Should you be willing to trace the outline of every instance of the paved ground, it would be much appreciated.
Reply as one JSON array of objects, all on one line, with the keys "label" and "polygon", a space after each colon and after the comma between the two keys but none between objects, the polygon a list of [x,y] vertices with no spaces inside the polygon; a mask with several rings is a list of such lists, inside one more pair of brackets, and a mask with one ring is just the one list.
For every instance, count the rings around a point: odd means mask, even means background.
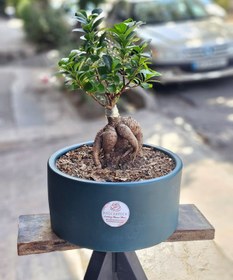
[{"label": "paved ground", "polygon": [[[46,163],[49,156],[58,148],[75,143],[93,139],[97,130],[105,123],[104,118],[99,118],[90,122],[82,119],[73,105],[52,85],[43,83],[45,75],[53,70],[40,64],[40,68],[29,64],[22,66],[19,62],[16,66],[9,64],[0,67],[0,96],[1,100],[0,107],[0,180],[1,199],[0,210],[1,214],[0,245],[0,278],[5,280],[26,279],[34,280],[49,279],[55,280],[82,279],[90,254],[90,250],[84,250],[18,257],[16,251],[17,229],[17,219],[20,214],[43,213],[48,213],[46,181]],[[233,207],[232,203],[233,191],[233,164],[222,161],[216,153],[202,144],[195,131],[179,126],[160,112],[160,108],[155,106],[153,110],[143,109],[132,114],[139,121],[144,131],[145,142],[161,145],[178,153],[184,161],[184,171],[182,183],[181,203],[195,203],[216,228],[216,241],[170,243],[162,244],[149,249],[137,251],[149,279],[194,280],[233,280],[233,226],[232,221]],[[5,34],[10,33],[9,25],[0,20],[0,29],[5,30]],[[15,44],[20,48],[23,41],[21,36],[15,38]],[[2,44],[0,49],[6,50],[6,45]]]},{"label": "paved ground", "polygon": [[205,144],[209,146],[225,160],[231,163],[233,162],[233,116],[232,112],[233,104],[233,96],[232,92],[233,82],[232,77],[199,83],[190,83],[174,87],[174,86],[165,88],[156,94],[159,106],[164,114],[172,120],[175,119],[176,123],[182,126],[192,127],[202,139]]}]

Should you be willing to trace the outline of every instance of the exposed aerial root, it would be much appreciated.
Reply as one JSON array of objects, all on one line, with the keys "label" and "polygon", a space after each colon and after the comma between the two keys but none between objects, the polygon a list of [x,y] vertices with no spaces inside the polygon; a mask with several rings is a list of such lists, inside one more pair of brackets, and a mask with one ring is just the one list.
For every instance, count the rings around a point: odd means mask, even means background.
[{"label": "exposed aerial root", "polygon": [[99,156],[102,145],[102,135],[104,131],[104,129],[101,129],[97,134],[94,141],[93,148],[93,158],[95,165],[99,168],[101,168],[101,164]]},{"label": "exposed aerial root", "polygon": [[[127,155],[132,154],[132,159],[133,161],[140,152],[142,147],[143,137],[141,129],[137,121],[130,117],[118,117],[116,118],[108,118],[108,124],[102,129],[96,135],[93,147],[93,158],[95,165],[99,168],[104,167],[102,165],[111,166],[111,156],[112,152],[119,157],[119,161],[127,156]],[[104,157],[103,163],[101,163],[100,156],[101,151],[103,153]]]}]

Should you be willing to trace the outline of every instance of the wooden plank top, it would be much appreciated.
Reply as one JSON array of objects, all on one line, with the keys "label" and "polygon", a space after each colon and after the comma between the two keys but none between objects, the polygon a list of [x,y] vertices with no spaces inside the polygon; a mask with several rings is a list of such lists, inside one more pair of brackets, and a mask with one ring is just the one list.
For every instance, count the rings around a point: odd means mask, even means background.
[{"label": "wooden plank top", "polygon": [[214,239],[215,234],[215,230],[214,228],[200,211],[195,205],[191,204],[181,204],[179,207],[179,214],[178,225],[176,231],[165,241],[168,242],[186,241],[205,240],[210,240]]},{"label": "wooden plank top", "polygon": [[[46,253],[54,251],[59,251],[75,249],[79,249],[80,247],[72,244],[56,236],[56,234],[52,231],[50,223],[50,218],[49,214],[37,214],[33,215],[23,215],[19,217],[19,224],[17,248],[18,248],[18,255],[26,255],[33,254]],[[215,230],[212,226],[194,204],[184,204],[179,206],[179,220],[178,225],[176,230],[165,242],[189,241],[198,240],[209,240],[214,239]]]}]

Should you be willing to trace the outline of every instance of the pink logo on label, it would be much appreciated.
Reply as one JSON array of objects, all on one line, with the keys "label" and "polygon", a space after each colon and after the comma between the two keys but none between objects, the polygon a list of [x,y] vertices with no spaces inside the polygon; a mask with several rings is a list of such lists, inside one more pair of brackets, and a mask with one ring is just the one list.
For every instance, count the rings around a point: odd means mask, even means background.
[{"label": "pink logo on label", "polygon": [[120,201],[111,201],[104,205],[103,209],[102,210],[102,217],[104,222],[108,225],[112,227],[118,227],[122,226],[128,221],[130,214],[130,212],[128,206],[124,203]]},{"label": "pink logo on label", "polygon": [[112,211],[116,211],[117,212],[121,211],[121,207],[119,203],[120,202],[115,202],[111,204],[110,208]]}]

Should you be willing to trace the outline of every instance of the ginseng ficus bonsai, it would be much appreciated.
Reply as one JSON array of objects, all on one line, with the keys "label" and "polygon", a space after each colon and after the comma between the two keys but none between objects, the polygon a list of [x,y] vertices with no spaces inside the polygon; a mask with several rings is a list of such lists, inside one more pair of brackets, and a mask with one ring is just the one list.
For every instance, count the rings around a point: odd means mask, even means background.
[{"label": "ginseng ficus bonsai", "polygon": [[[68,57],[62,58],[59,62],[60,71],[66,78],[65,83],[73,90],[82,89],[83,93],[89,95],[99,104],[104,108],[107,119],[107,125],[96,134],[93,146],[93,156],[94,164],[99,168],[106,166],[111,166],[112,156],[112,152],[122,160],[127,159],[133,161],[141,152],[143,140],[143,135],[140,127],[137,121],[130,117],[120,117],[117,107],[117,103],[122,94],[129,90],[140,86],[145,89],[151,88],[156,76],[160,74],[149,67],[151,54],[148,51],[148,42],[140,40],[137,34],[137,30],[143,23],[129,19],[117,24],[110,28],[99,28],[104,18],[101,16],[102,10],[98,9],[94,9],[89,15],[84,9],[75,14],[77,20],[80,24],[81,28],[75,29],[75,31],[84,33],[81,37],[82,43],[79,48],[71,51]],[[103,156],[100,158],[101,152]]]},{"label": "ginseng ficus bonsai", "polygon": [[[149,145],[142,145],[143,141],[142,131],[137,121],[129,117],[120,117],[117,108],[117,102],[123,93],[138,86],[150,88],[155,77],[158,73],[149,68],[150,56],[146,51],[148,47],[148,42],[141,42],[137,35],[136,30],[143,22],[136,22],[130,19],[115,25],[111,28],[100,29],[99,26],[102,22],[101,11],[97,9],[88,15],[84,10],[77,13],[76,17],[81,26],[78,30],[84,33],[82,37],[83,42],[79,49],[71,51],[68,57],[62,59],[59,63],[62,72],[66,77],[66,83],[73,89],[81,89],[104,108],[108,122],[97,134],[93,143],[86,142],[63,148],[53,154],[48,160],[48,192],[51,222],[51,226],[56,235],[63,239],[80,247],[87,248],[100,252],[121,252],[132,251],[155,245],[165,240],[173,233],[177,226],[179,209],[179,196],[182,162],[175,154],[165,149]],[[107,274],[113,270],[109,267],[105,266]]]}]

